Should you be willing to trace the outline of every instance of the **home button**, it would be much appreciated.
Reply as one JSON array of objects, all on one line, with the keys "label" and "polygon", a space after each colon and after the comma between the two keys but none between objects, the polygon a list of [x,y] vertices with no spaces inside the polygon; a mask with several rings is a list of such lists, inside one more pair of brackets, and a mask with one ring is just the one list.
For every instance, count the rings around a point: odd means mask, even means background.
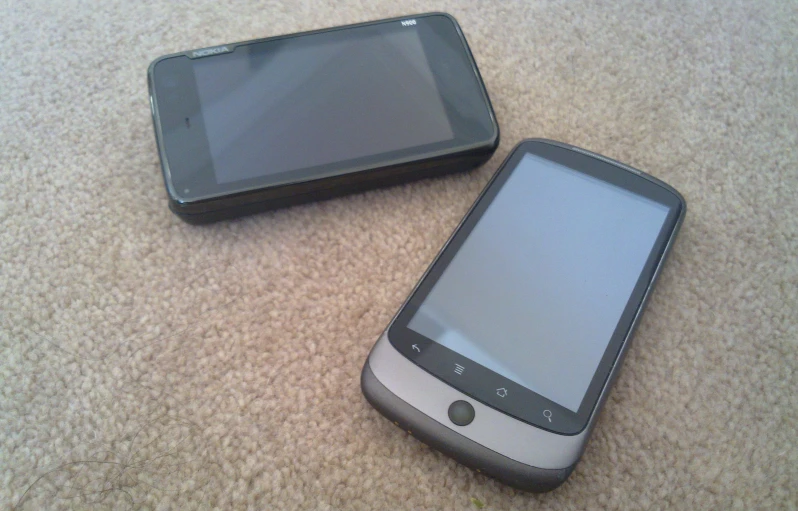
[{"label": "home button", "polygon": [[451,421],[456,425],[461,426],[465,426],[471,423],[475,416],[475,411],[472,405],[466,401],[460,400],[451,404],[448,410],[448,415]]}]

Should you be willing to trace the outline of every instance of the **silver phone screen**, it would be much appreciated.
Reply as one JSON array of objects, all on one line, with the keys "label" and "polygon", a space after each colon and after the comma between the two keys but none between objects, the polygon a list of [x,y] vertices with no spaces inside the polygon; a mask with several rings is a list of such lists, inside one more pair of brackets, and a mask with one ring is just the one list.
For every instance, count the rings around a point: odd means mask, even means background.
[{"label": "silver phone screen", "polygon": [[588,175],[534,155],[525,154],[408,324],[410,329],[571,410],[577,411],[670,210],[664,205]]}]

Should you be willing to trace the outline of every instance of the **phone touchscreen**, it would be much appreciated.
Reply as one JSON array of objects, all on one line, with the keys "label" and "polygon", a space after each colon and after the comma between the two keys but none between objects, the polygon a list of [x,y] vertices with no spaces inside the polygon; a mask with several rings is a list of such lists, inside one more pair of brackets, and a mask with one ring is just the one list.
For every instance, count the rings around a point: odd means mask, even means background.
[{"label": "phone touchscreen", "polygon": [[585,426],[654,279],[656,271],[682,215],[684,202],[677,193],[638,172],[565,148],[531,140],[510,155],[390,327],[389,342],[417,364],[464,393],[517,418],[565,434],[575,434]]}]

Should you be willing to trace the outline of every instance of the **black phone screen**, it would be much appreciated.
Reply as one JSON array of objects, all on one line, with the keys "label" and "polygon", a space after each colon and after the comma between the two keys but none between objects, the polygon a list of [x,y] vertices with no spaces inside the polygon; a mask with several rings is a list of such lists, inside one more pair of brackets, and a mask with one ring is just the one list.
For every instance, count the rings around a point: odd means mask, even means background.
[{"label": "black phone screen", "polygon": [[397,20],[231,45],[232,51],[196,59],[184,55],[167,58],[154,65],[153,82],[165,150],[176,195],[188,200],[249,189],[315,179],[361,168],[389,165],[410,158],[432,157],[452,148],[481,143],[495,135],[495,126],[481,81],[462,37],[452,19],[442,15],[425,15],[417,19]]},{"label": "black phone screen", "polygon": [[579,427],[595,401],[620,342],[626,334],[674,224],[679,203],[675,196],[640,176],[586,156],[561,150],[576,159],[560,162],[533,152],[519,151],[500,175],[444,252],[399,317],[388,337],[399,342],[415,361],[462,390],[521,417],[533,416],[536,421],[571,432]]},{"label": "black phone screen", "polygon": [[[255,177],[267,173],[273,174],[453,139],[454,135],[417,31],[411,28],[382,35],[367,31],[354,37],[341,38],[331,35],[294,39],[269,45],[252,46],[243,51],[194,62],[194,72],[217,181],[222,183]],[[265,154],[269,165],[262,165]]]}]

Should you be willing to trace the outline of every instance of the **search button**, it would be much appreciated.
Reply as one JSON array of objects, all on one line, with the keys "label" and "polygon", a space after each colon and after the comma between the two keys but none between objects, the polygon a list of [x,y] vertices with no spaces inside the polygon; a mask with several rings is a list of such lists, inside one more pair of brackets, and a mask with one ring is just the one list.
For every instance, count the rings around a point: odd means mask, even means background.
[{"label": "search button", "polygon": [[548,419],[548,420],[551,424],[552,420],[552,413],[549,409],[543,411],[543,416]]}]

